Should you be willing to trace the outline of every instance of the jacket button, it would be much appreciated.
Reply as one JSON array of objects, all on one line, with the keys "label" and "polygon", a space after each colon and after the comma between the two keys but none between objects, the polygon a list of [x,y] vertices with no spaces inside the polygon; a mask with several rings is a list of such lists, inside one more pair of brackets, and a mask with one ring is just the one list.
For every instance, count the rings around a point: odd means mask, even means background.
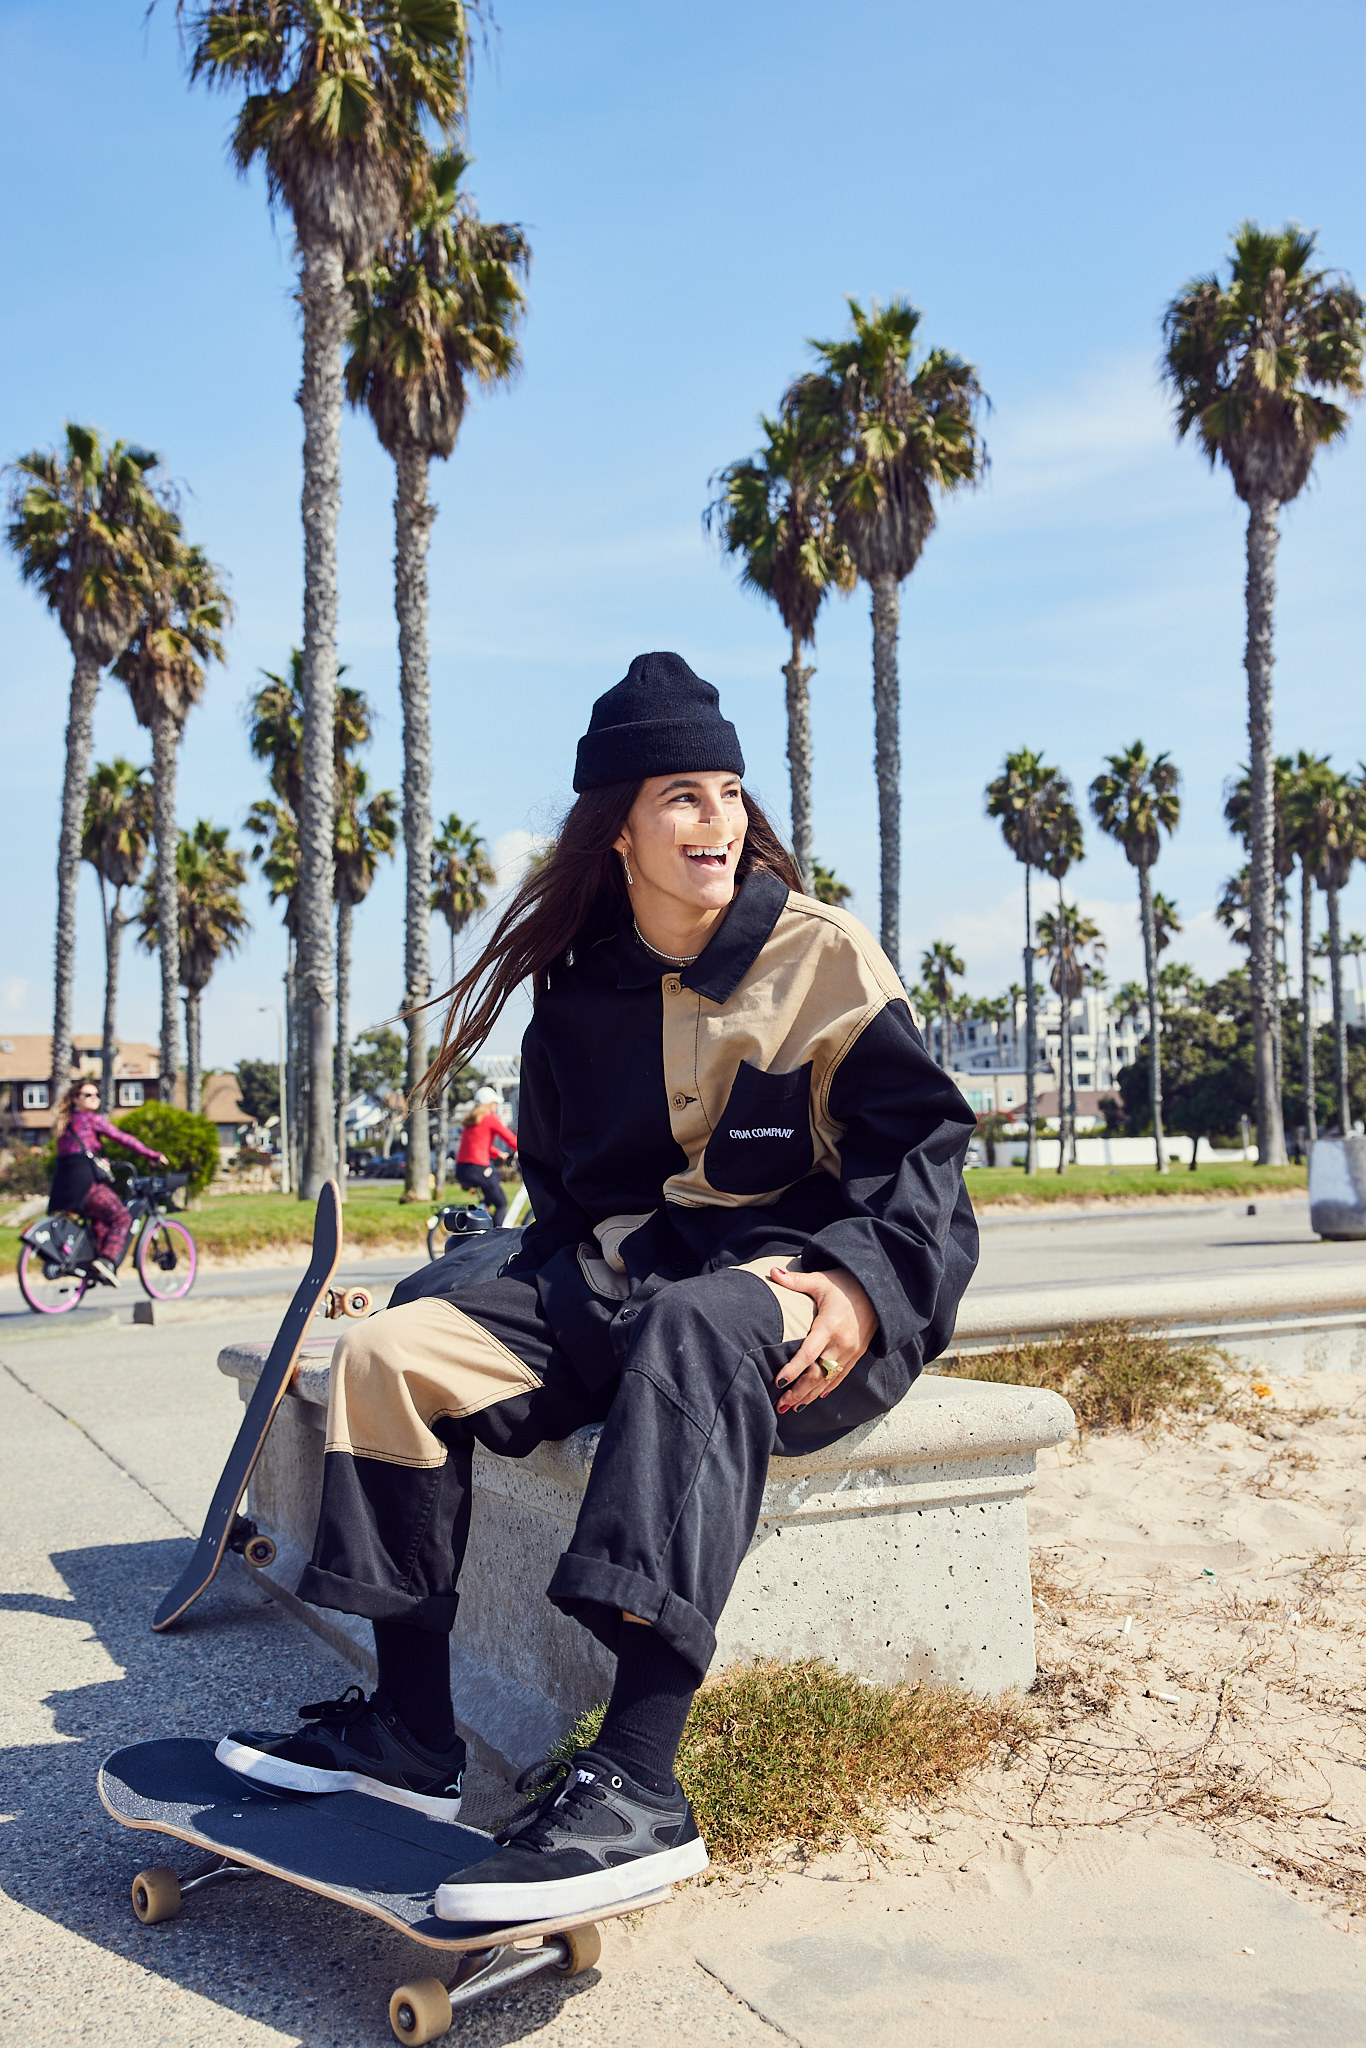
[{"label": "jacket button", "polygon": [[671,1099],[674,1107],[680,1109],[686,1106],[689,1099],[684,1093],[675,1093]]},{"label": "jacket button", "polygon": [[681,992],[682,985],[679,979],[671,977],[665,981],[665,987],[668,994],[676,994]]}]

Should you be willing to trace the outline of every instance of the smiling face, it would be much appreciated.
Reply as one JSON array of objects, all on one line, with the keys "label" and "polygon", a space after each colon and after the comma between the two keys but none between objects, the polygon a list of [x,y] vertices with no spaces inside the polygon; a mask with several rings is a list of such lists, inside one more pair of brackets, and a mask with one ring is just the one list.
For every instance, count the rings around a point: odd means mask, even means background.
[{"label": "smiling face", "polygon": [[727,772],[705,771],[646,779],[614,845],[628,860],[634,879],[630,892],[638,920],[692,925],[725,909],[732,899],[747,823],[739,776]]},{"label": "smiling face", "polygon": [[94,1084],[88,1083],[81,1086],[74,1099],[74,1107],[84,1110],[91,1109],[97,1109],[99,1104],[99,1090]]}]

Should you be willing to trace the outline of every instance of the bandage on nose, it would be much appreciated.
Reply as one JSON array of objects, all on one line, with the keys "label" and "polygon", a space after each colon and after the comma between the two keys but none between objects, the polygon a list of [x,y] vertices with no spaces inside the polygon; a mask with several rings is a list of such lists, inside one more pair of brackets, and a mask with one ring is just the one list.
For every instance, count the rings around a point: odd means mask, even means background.
[{"label": "bandage on nose", "polygon": [[675,843],[693,846],[723,848],[727,846],[733,836],[732,828],[726,819],[719,817],[707,820],[687,820],[677,817],[674,822]]}]

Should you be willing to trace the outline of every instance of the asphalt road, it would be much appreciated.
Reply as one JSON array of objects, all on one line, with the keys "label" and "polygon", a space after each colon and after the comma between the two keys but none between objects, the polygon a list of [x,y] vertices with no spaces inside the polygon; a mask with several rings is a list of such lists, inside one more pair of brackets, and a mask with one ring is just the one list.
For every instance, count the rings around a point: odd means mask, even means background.
[{"label": "asphalt road", "polygon": [[1326,1243],[1311,1232],[1305,1196],[1258,1198],[1250,1215],[1248,1201],[1182,1205],[1164,1211],[1119,1209],[1058,1217],[1013,1215],[982,1218],[980,1266],[971,1291],[975,1297],[1027,1287],[1083,1286],[1116,1281],[1189,1279],[1204,1276],[1214,1281],[1237,1273],[1366,1268],[1366,1242]]}]

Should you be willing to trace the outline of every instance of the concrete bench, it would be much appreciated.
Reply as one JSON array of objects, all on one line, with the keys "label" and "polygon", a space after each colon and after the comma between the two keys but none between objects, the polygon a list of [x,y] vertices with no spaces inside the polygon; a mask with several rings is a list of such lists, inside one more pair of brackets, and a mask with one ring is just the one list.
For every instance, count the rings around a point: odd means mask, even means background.
[{"label": "concrete bench", "polygon": [[[1035,1662],[1025,1503],[1039,1449],[1063,1442],[1075,1424],[1067,1402],[1047,1391],[926,1376],[893,1412],[819,1453],[772,1461],[758,1528],[719,1626],[715,1669],[748,1659],[822,1656],[872,1681],[928,1680],[993,1693],[1033,1682]],[[520,1461],[501,1460],[475,1448],[472,1533],[450,1656],[457,1721],[482,1758],[509,1776],[541,1758],[578,1716],[610,1691],[614,1661],[587,1631],[558,1613],[542,1596],[577,1516],[599,1431],[587,1428]],[[248,1511],[279,1547],[275,1563],[257,1576],[305,1621],[374,1678],[369,1624],[303,1603],[293,1591],[311,1543],[319,1498],[331,1336],[308,1340],[290,1395],[283,1401],[252,1480]],[[218,1362],[248,1400],[269,1347],[257,1343],[228,1345]]]}]

